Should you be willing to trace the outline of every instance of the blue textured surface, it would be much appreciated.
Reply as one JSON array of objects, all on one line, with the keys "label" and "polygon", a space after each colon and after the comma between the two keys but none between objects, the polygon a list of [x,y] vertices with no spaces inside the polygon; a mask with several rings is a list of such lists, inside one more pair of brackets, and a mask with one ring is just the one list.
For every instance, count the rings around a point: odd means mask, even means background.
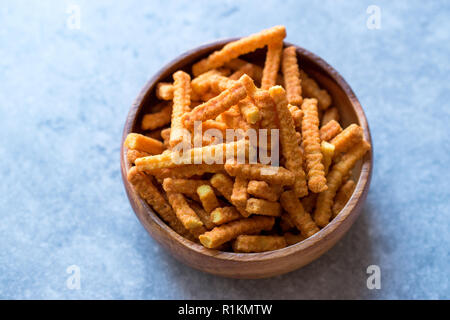
[{"label": "blue textured surface", "polygon": [[[333,298],[450,298],[449,277],[450,218],[449,143],[450,6],[448,1],[376,1],[381,10],[381,30],[369,30],[366,26],[368,1],[164,1],[151,3],[140,1],[55,1],[3,1],[0,10],[0,234],[0,298],[119,298],[153,299],[158,298]],[[348,234],[335,247],[314,263],[289,274],[266,280],[231,280],[204,274],[178,263],[150,238],[133,213],[126,197],[119,172],[119,153],[121,132],[129,106],[144,84],[161,66],[188,49],[218,38],[246,35],[276,24],[286,24],[289,42],[298,44],[321,56],[339,71],[356,92],[366,112],[372,132],[375,155],[375,170],[365,210]],[[371,264],[381,266],[382,290],[368,290],[366,268]],[[71,290],[66,287],[66,267],[77,264],[81,271],[81,290]],[[67,27],[68,6],[77,4],[81,10],[81,28],[73,30]]]}]

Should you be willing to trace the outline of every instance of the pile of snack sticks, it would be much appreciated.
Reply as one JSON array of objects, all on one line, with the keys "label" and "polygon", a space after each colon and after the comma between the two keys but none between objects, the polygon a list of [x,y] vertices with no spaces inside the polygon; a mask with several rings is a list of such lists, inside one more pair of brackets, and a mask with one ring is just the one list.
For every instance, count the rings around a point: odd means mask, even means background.
[{"label": "pile of snack sticks", "polygon": [[[327,91],[323,89],[299,67],[295,46],[284,48],[283,43],[286,33],[284,26],[276,26],[261,32],[230,43],[192,66],[192,76],[182,70],[173,73],[173,83],[165,82],[158,83],[155,89],[157,98],[163,100],[151,109],[157,111],[143,116],[141,127],[145,134],[130,133],[125,142],[128,160],[132,166],[128,172],[128,180],[136,191],[171,228],[179,234],[208,248],[238,252],[260,252],[278,249],[297,243],[315,234],[340,212],[354,191],[355,183],[351,178],[351,170],[370,148],[370,144],[363,140],[363,129],[354,123],[343,129],[339,122],[339,113]],[[224,157],[222,163],[211,163],[206,156],[231,149],[236,151],[240,143],[248,145],[246,137],[236,141],[217,143],[213,136],[203,135],[199,145],[186,138],[186,131],[193,132],[196,123],[200,123],[202,132],[212,129],[226,134],[227,129],[279,130],[279,144],[280,164],[274,174],[267,174],[271,164],[241,163]],[[245,61],[238,57],[267,46],[264,68]],[[176,162],[180,145],[184,146],[183,155],[192,161]]]}]

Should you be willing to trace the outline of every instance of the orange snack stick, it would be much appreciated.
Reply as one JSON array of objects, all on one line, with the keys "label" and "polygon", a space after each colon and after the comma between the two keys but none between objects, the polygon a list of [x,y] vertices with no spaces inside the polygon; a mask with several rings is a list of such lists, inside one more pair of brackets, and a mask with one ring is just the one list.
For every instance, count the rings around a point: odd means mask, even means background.
[{"label": "orange snack stick", "polygon": [[238,106],[240,110],[240,112],[246,121],[250,124],[255,124],[259,121],[261,117],[259,109],[248,97],[245,99],[241,100],[238,104]]},{"label": "orange snack stick", "polygon": [[211,212],[211,218],[212,222],[216,225],[219,225],[243,218],[243,217],[235,207],[229,206],[227,207],[221,207],[217,208]]},{"label": "orange snack stick", "polygon": [[359,142],[363,139],[363,129],[359,126],[355,124],[352,124],[346,128],[329,142],[335,146],[335,154],[337,155],[346,151]]},{"label": "orange snack stick", "polygon": [[357,161],[363,157],[366,152],[370,149],[370,144],[363,140],[351,148],[348,152],[344,154],[339,162],[334,165],[327,177],[327,181],[328,189],[318,195],[314,216],[315,221],[321,228],[327,225],[332,215],[331,209],[336,192],[341,185],[343,179],[355,165]]},{"label": "orange snack stick", "polygon": [[[234,59],[233,59],[226,63],[225,64],[224,66],[231,69],[232,71],[236,71],[240,69],[245,65],[250,63],[246,61],[238,58]],[[253,79],[257,82],[261,82],[263,73],[263,68],[257,65],[253,64],[252,65]]]},{"label": "orange snack stick", "polygon": [[177,217],[186,229],[190,230],[198,228],[204,225],[195,212],[190,207],[184,197],[181,193],[166,192],[167,197],[170,204],[175,212]]},{"label": "orange snack stick", "polygon": [[342,129],[340,125],[337,121],[333,120],[332,120],[323,125],[320,129],[320,139],[323,141],[329,141],[342,132]]},{"label": "orange snack stick", "polygon": [[173,96],[174,88],[172,83],[164,82],[159,82],[156,87],[156,97],[161,100],[164,100],[169,101],[173,99]]},{"label": "orange snack stick", "polygon": [[228,174],[232,176],[239,176],[245,178],[249,180],[260,180],[265,181],[272,184],[285,185],[293,185],[295,180],[295,175],[290,171],[282,167],[275,167],[268,165],[258,164],[238,164],[233,162],[226,162],[224,167]]},{"label": "orange snack stick", "polygon": [[262,199],[252,198],[250,198],[246,203],[246,211],[250,213],[259,215],[276,216],[280,216],[281,214],[281,206],[279,202],[274,202]]},{"label": "orange snack stick", "polygon": [[248,194],[250,194],[258,198],[261,198],[270,201],[277,201],[279,198],[280,194],[277,189],[271,186],[266,182],[264,181],[251,180],[248,184],[247,189]]},{"label": "orange snack stick", "polygon": [[[193,201],[189,201],[189,205],[194,211],[200,219],[204,225],[204,227],[208,230],[214,229],[215,225],[211,219],[210,213],[206,212],[197,202]],[[203,232],[202,233],[206,232],[206,230]]]},{"label": "orange snack stick", "polygon": [[238,211],[240,212],[242,216],[247,217],[250,215],[248,212],[246,212],[245,208],[240,207],[233,203],[232,199],[233,187],[233,181],[230,177],[226,175],[221,173],[217,173],[211,177],[210,182],[213,187],[228,200],[228,201],[236,206]]},{"label": "orange snack stick", "polygon": [[150,156],[150,154],[146,152],[141,151],[137,150],[129,149],[127,151],[127,159],[130,164],[134,164],[136,159],[141,158],[146,156]]},{"label": "orange snack stick", "polygon": [[205,95],[207,93],[211,90],[211,82],[216,79],[216,75],[217,76],[223,77],[221,72],[216,69],[214,69],[200,75],[192,80],[191,83],[192,91],[196,93],[196,95],[201,96]]},{"label": "orange snack stick", "polygon": [[284,26],[277,26],[264,30],[260,32],[227,44],[220,50],[216,51],[206,58],[193,65],[192,70],[193,74],[197,76],[209,70],[220,67],[231,60],[239,56],[256,50],[263,47],[268,44],[282,40],[286,35],[286,31]]},{"label": "orange snack stick", "polygon": [[320,88],[315,80],[311,78],[302,70],[300,70],[300,74],[303,96],[310,98],[314,98],[318,100],[318,104],[321,110],[325,110],[331,105],[332,101],[331,97],[326,90]]},{"label": "orange snack stick", "polygon": [[309,193],[308,196],[301,199],[301,202],[305,211],[309,213],[315,212],[314,211],[318,195],[317,193]]},{"label": "orange snack stick", "polygon": [[288,107],[294,121],[295,127],[297,131],[300,131],[301,129],[301,122],[303,118],[303,111],[296,106],[292,105],[289,104]]},{"label": "orange snack stick", "polygon": [[202,180],[173,178],[165,178],[162,184],[163,188],[166,192],[181,193],[186,195],[195,200],[199,200],[197,195],[196,190],[199,186],[210,183],[206,180]]},{"label": "orange snack stick", "polygon": [[335,149],[334,145],[331,144],[325,141],[322,141],[321,144],[321,150],[323,157],[323,163],[325,174],[326,176],[328,173],[328,171],[331,164],[333,160]]},{"label": "orange snack stick", "polygon": [[287,97],[289,103],[293,105],[300,106],[302,103],[302,89],[296,50],[297,49],[293,46],[283,49],[282,67],[282,71],[284,78],[284,85],[286,89]]},{"label": "orange snack stick", "polygon": [[256,67],[256,65],[250,63],[246,63],[243,65],[237,70],[232,74],[229,77],[229,79],[234,80],[238,80],[241,76],[245,74],[254,79],[259,70]]},{"label": "orange snack stick", "polygon": [[336,107],[332,107],[325,110],[325,111],[322,117],[321,124],[322,127],[332,120],[334,120],[339,123],[340,117],[338,109]]},{"label": "orange snack stick", "polygon": [[355,189],[356,185],[354,181],[353,180],[349,180],[343,184],[337,193],[332,208],[332,216],[333,218],[337,216],[342,209],[343,209],[353,193]]},{"label": "orange snack stick", "polygon": [[188,74],[182,71],[178,71],[173,74],[174,82],[174,94],[172,111],[171,120],[170,143],[170,147],[173,148],[181,143],[185,143],[190,145],[190,141],[187,141],[183,129],[185,128],[182,119],[182,117],[185,113],[190,111],[190,96],[191,94],[190,77]]},{"label": "orange snack stick", "polygon": [[298,243],[306,239],[302,234],[294,234],[290,232],[286,232],[285,234],[284,232],[284,237],[286,242],[288,246],[291,245]]},{"label": "orange snack stick", "polygon": [[145,200],[159,215],[174,231],[183,236],[187,237],[192,240],[192,237],[186,229],[177,218],[176,214],[159,191],[153,184],[150,178],[143,173],[137,171],[136,167],[132,167],[128,172],[127,177],[128,181],[132,184],[135,191],[139,194],[141,198]]},{"label": "orange snack stick", "polygon": [[171,122],[172,104],[170,103],[166,103],[164,107],[159,112],[147,114],[143,117],[141,124],[141,129],[144,130],[152,130],[166,125]]},{"label": "orange snack stick", "polygon": [[219,202],[212,188],[209,184],[209,182],[207,183],[197,187],[196,189],[197,195],[198,195],[203,207],[204,208],[206,212],[210,213],[219,206]]},{"label": "orange snack stick", "polygon": [[160,141],[140,134],[134,133],[129,133],[124,143],[125,146],[130,149],[146,152],[152,155],[157,155],[162,153],[164,149],[163,143]]},{"label": "orange snack stick", "polygon": [[161,179],[169,177],[178,178],[188,178],[194,176],[200,176],[206,173],[214,173],[225,172],[223,164],[197,164],[199,165],[194,164],[186,165],[180,167],[150,170],[147,172]]},{"label": "orange snack stick", "polygon": [[287,244],[285,238],[282,236],[275,236],[253,235],[239,235],[233,243],[232,245],[234,252],[248,253],[257,252],[262,252],[280,249],[286,247]]},{"label": "orange snack stick", "polygon": [[248,196],[247,190],[248,180],[244,178],[240,177],[236,177],[234,182],[233,187],[231,198],[232,203],[238,207],[243,207],[245,208],[247,202]]},{"label": "orange snack stick", "polygon": [[246,219],[242,219],[230,222],[216,227],[212,230],[205,233],[199,237],[201,244],[208,248],[216,248],[222,244],[231,240],[242,234],[254,233],[259,232],[265,230],[271,230],[273,227],[275,221],[273,217],[261,216],[254,216]]},{"label": "orange snack stick", "polygon": [[202,104],[196,107],[189,112],[184,115],[183,120],[185,125],[189,128],[194,128],[194,121],[204,121],[216,118],[218,115],[227,110],[232,106],[236,104],[246,96],[246,90],[241,82],[236,82],[235,84],[217,96]]},{"label": "orange snack stick", "polygon": [[170,133],[171,129],[169,128],[164,128],[166,129],[161,130],[161,136],[163,140],[163,143],[166,148],[170,148]]},{"label": "orange snack stick", "polygon": [[280,68],[280,63],[283,46],[283,42],[279,41],[268,45],[267,53],[261,83],[261,89],[267,90],[271,87],[277,85],[277,80],[278,72]]},{"label": "orange snack stick", "polygon": [[323,158],[320,147],[319,126],[318,128],[319,122],[317,104],[317,99],[305,99],[301,107],[304,114],[302,121],[302,133],[303,137],[302,144],[306,160],[306,168],[308,179],[308,185],[310,190],[316,193],[322,192],[327,189],[324,167],[322,163],[322,158]]},{"label": "orange snack stick", "polygon": [[223,136],[225,137],[227,126],[225,123],[219,121],[213,120],[207,120],[203,122],[202,123],[202,132],[204,135],[206,131],[210,129],[216,129],[222,132]]},{"label": "orange snack stick", "polygon": [[293,119],[288,107],[287,95],[281,86],[275,86],[269,89],[270,95],[275,102],[277,112],[280,125],[280,134],[281,152],[285,159],[285,167],[295,174],[295,180],[293,188],[298,197],[305,197],[308,193],[308,189],[302,163],[303,161],[303,156],[299,146]]},{"label": "orange snack stick", "polygon": [[285,191],[281,196],[280,201],[282,206],[288,213],[292,221],[299,231],[307,238],[311,236],[320,230],[311,217],[309,213],[305,212],[305,211],[301,203],[293,191]]}]

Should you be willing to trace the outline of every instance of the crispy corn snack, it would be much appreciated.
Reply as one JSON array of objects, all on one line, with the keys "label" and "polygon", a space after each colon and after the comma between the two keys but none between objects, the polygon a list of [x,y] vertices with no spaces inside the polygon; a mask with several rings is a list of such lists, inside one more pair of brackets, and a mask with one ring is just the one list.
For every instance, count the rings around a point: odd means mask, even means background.
[{"label": "crispy corn snack", "polygon": [[162,153],[164,149],[163,143],[161,141],[139,134],[133,133],[128,134],[124,144],[127,148],[140,151],[146,152],[152,155],[156,155]]},{"label": "crispy corn snack", "polygon": [[346,151],[359,142],[363,139],[363,129],[359,126],[355,124],[352,124],[346,128],[329,142],[335,146],[335,154],[337,155]]},{"label": "crispy corn snack", "polygon": [[215,208],[219,207],[219,203],[217,198],[212,188],[209,184],[209,181],[208,183],[197,187],[196,191],[203,206],[206,212],[211,213]]},{"label": "crispy corn snack", "polygon": [[329,141],[342,132],[342,128],[338,122],[334,120],[330,120],[327,124],[323,125],[320,130],[320,139],[323,141]]},{"label": "crispy corn snack", "polygon": [[370,149],[370,144],[363,140],[351,148],[347,153],[342,156],[341,160],[332,167],[332,169],[328,175],[327,183],[328,189],[325,191],[319,194],[314,215],[315,222],[321,227],[327,225],[332,215],[331,210],[334,198],[338,189],[341,185],[343,177],[347,175],[354,166],[358,160],[362,158],[366,152]]},{"label": "crispy corn snack", "polygon": [[258,33],[227,44],[220,50],[213,53],[208,57],[193,65],[192,70],[193,74],[197,76],[209,70],[220,67],[231,60],[241,55],[254,51],[271,43],[281,41],[286,35],[286,31],[284,26],[276,26],[269,29],[264,30]]},{"label": "crispy corn snack", "polygon": [[288,246],[291,245],[298,243],[306,239],[302,234],[294,234],[290,232],[286,232],[285,234],[284,232],[284,237],[286,242]]},{"label": "crispy corn snack", "polygon": [[318,129],[319,122],[317,108],[317,99],[305,99],[301,107],[304,114],[302,121],[302,129],[303,139],[302,144],[306,160],[306,166],[308,181],[308,185],[310,190],[316,193],[322,192],[327,189],[324,167],[322,163],[322,158],[323,158],[320,148],[319,127]]},{"label": "crispy corn snack", "polygon": [[164,82],[159,82],[156,87],[156,97],[161,100],[166,100],[168,101],[173,100],[173,96],[174,88],[172,83]]},{"label": "crispy corn snack", "polygon": [[143,120],[142,118],[141,126],[142,130],[152,130],[166,125],[171,122],[172,104],[170,103],[166,103],[166,105],[158,112],[144,115]]},{"label": "crispy corn snack", "polygon": [[185,113],[190,111],[190,105],[191,101],[190,99],[191,91],[190,80],[190,76],[186,73],[182,71],[178,71],[173,74],[174,82],[174,94],[172,111],[171,120],[170,143],[170,147],[173,148],[179,144],[182,143],[188,144],[190,147],[190,143],[185,136],[183,129],[185,128],[182,119],[182,117]]},{"label": "crispy corn snack", "polygon": [[353,193],[355,189],[356,185],[354,181],[353,180],[349,180],[344,184],[343,184],[337,193],[332,208],[332,216],[333,218],[337,216],[342,209],[343,209]]},{"label": "crispy corn snack", "polygon": [[300,232],[307,238],[311,236],[319,231],[319,229],[311,217],[309,213],[305,212],[303,207],[301,203],[293,191],[285,191],[281,196],[280,201],[282,206],[288,213],[292,221]]},{"label": "crispy corn snack", "polygon": [[184,196],[180,193],[166,192],[169,202],[175,212],[177,217],[186,229],[190,230],[198,228],[204,225],[203,224],[200,219],[194,211],[189,206]]},{"label": "crispy corn snack", "polygon": [[310,98],[314,98],[318,100],[318,104],[321,110],[325,110],[331,105],[332,101],[331,97],[326,90],[320,89],[316,81],[308,76],[302,69],[300,72],[301,83],[302,87],[302,92],[304,96]]},{"label": "crispy corn snack", "polygon": [[171,178],[165,178],[162,185],[164,190],[167,192],[180,193],[186,195],[195,200],[199,200],[198,195],[197,197],[196,189],[200,186],[204,184],[208,184],[210,183],[206,180],[183,179]]},{"label": "crispy corn snack", "polygon": [[334,120],[339,123],[340,117],[338,109],[336,107],[332,107],[325,110],[325,111],[322,117],[321,124],[322,127],[332,120]]},{"label": "crispy corn snack", "polygon": [[246,203],[246,211],[253,214],[271,216],[280,216],[281,214],[281,208],[280,203],[276,202],[269,201],[267,200],[254,198],[250,198]]},{"label": "crispy corn snack", "polygon": [[215,248],[226,242],[232,240],[238,236],[244,234],[257,232],[265,230],[271,230],[273,226],[275,221],[273,217],[261,216],[253,216],[253,217],[238,220],[227,223],[214,228],[214,229],[205,233],[199,237],[200,242],[207,248]]},{"label": "crispy corn snack", "polygon": [[226,223],[243,218],[243,217],[235,207],[230,206],[228,207],[220,207],[211,212],[211,218],[212,222],[216,225],[220,225]]},{"label": "crispy corn snack", "polygon": [[231,198],[231,202],[237,206],[243,208],[245,208],[247,202],[248,196],[247,190],[248,180],[244,178],[240,177],[236,177],[235,180],[233,187]]},{"label": "crispy corn snack", "polygon": [[263,181],[252,180],[248,182],[247,190],[248,194],[250,194],[258,198],[267,199],[265,200],[272,201],[276,201],[278,200],[280,195],[279,190],[269,185],[267,182]]},{"label": "crispy corn snack", "polygon": [[228,174],[232,176],[239,176],[245,178],[249,180],[260,180],[265,181],[272,184],[285,185],[293,185],[295,181],[295,175],[290,171],[282,167],[273,167],[269,165],[255,164],[239,164],[227,162],[224,167]]},{"label": "crispy corn snack", "polygon": [[284,84],[286,89],[287,97],[288,102],[293,105],[300,106],[302,103],[302,89],[299,68],[297,61],[297,55],[295,47],[291,46],[283,50],[282,69],[283,74],[284,78]]},{"label": "crispy corn snack", "polygon": [[246,253],[255,252],[262,252],[280,249],[286,247],[287,244],[285,238],[282,236],[273,236],[251,235],[239,235],[233,243],[233,248],[234,252],[248,252]]},{"label": "crispy corn snack", "polygon": [[141,151],[132,149],[128,149],[127,152],[127,159],[130,164],[134,164],[136,159],[141,158],[146,156],[150,156],[150,154],[146,152]]},{"label": "crispy corn snack", "polygon": [[321,150],[323,157],[323,163],[325,175],[328,174],[328,171],[333,159],[334,156],[335,146],[325,141],[322,141],[321,144]]},{"label": "crispy corn snack", "polygon": [[279,41],[268,45],[266,59],[263,71],[263,74],[261,82],[261,89],[267,90],[276,85],[277,81],[278,72],[280,68],[280,63],[283,46],[283,42]]}]

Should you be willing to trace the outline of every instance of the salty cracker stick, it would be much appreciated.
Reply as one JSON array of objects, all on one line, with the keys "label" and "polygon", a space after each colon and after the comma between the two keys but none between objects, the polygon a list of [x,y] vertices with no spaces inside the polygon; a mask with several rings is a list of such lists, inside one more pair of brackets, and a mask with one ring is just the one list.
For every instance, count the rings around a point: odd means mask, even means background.
[{"label": "salty cracker stick", "polygon": [[232,245],[234,252],[250,253],[255,252],[262,252],[280,249],[286,247],[287,245],[285,238],[282,236],[276,236],[254,235],[239,235],[233,243]]},{"label": "salty cracker stick", "polygon": [[182,71],[178,71],[173,74],[174,82],[174,94],[172,111],[171,120],[170,143],[170,147],[173,148],[181,143],[185,143],[190,146],[190,141],[188,141],[183,129],[185,128],[182,119],[182,117],[185,113],[190,111],[190,105],[191,101],[190,99],[191,91],[190,80],[190,76],[186,73]]},{"label": "salty cracker stick", "polygon": [[163,189],[167,192],[171,192],[184,194],[195,200],[200,200],[197,195],[196,190],[199,186],[206,184],[210,184],[208,180],[203,180],[172,178],[165,178],[162,183]]},{"label": "salty cracker stick", "polygon": [[325,175],[328,174],[328,171],[333,159],[335,150],[335,146],[325,141],[322,141],[321,144],[321,150],[323,157],[323,163]]},{"label": "salty cracker stick", "polygon": [[163,143],[161,141],[145,136],[141,134],[133,133],[129,133],[126,138],[124,144],[127,148],[141,151],[146,152],[152,155],[156,155],[162,153],[164,149]]},{"label": "salty cracker stick", "polygon": [[166,192],[167,197],[170,204],[175,212],[177,217],[186,229],[190,230],[198,228],[204,225],[203,224],[200,219],[194,211],[189,206],[184,196],[180,193],[170,192]]},{"label": "salty cracker stick", "polygon": [[247,189],[248,194],[250,194],[258,198],[267,199],[265,200],[273,201],[277,201],[279,198],[280,194],[277,189],[271,186],[266,182],[264,181],[251,180],[248,184]]},{"label": "salty cracker stick", "polygon": [[220,205],[218,200],[212,188],[209,184],[209,182],[207,183],[197,187],[196,189],[197,195],[198,195],[203,207],[204,208],[206,212],[210,213]]},{"label": "salty cracker stick", "polygon": [[338,122],[334,120],[331,120],[328,122],[320,128],[320,139],[323,141],[329,141],[342,132],[342,128]]},{"label": "salty cracker stick", "polygon": [[343,179],[355,165],[357,161],[363,157],[364,155],[371,147],[369,143],[363,140],[351,148],[348,152],[344,154],[339,162],[334,165],[327,177],[327,183],[328,189],[320,194],[317,199],[316,208],[314,214],[314,219],[318,226],[323,227],[327,225],[332,215],[331,208],[335,196],[338,189],[341,185]]},{"label": "salty cracker stick", "polygon": [[231,197],[233,192],[233,181],[230,177],[226,175],[221,173],[216,173],[218,174],[213,175],[210,180],[211,185],[224,197],[231,203],[236,206],[236,208],[241,214],[242,216],[247,217],[251,214],[247,212],[246,213],[245,208],[243,208],[237,206],[233,202]]},{"label": "salty cracker stick", "polygon": [[172,103],[165,103],[165,105],[159,112],[147,114],[144,115],[141,124],[141,129],[144,130],[151,130],[162,127],[170,123],[171,119],[172,107]]},{"label": "salty cracker stick", "polygon": [[156,97],[161,100],[165,100],[169,101],[173,99],[173,96],[174,88],[172,83],[164,82],[159,82],[156,87]]},{"label": "salty cracker stick", "polygon": [[263,71],[263,74],[261,82],[261,89],[267,90],[271,87],[276,85],[278,73],[280,66],[281,55],[283,47],[283,42],[279,41],[268,45],[265,63]]},{"label": "salty cracker stick", "polygon": [[294,188],[295,192],[298,197],[305,197],[308,193],[308,189],[302,163],[303,161],[303,156],[299,146],[293,119],[288,107],[287,94],[281,86],[275,86],[269,89],[269,94],[275,102],[277,112],[279,121],[281,150],[285,160],[285,167],[294,173],[295,177]]},{"label": "salty cracker stick", "polygon": [[298,243],[306,239],[302,234],[294,234],[290,232],[286,232],[285,234],[284,232],[284,237],[286,242],[288,246],[291,245]]},{"label": "salty cracker stick", "polygon": [[292,221],[300,232],[307,238],[311,236],[320,230],[311,217],[309,213],[305,212],[303,207],[301,203],[293,191],[285,191],[281,196],[280,201],[282,206],[288,213]]},{"label": "salty cracker stick", "polygon": [[329,142],[335,146],[335,154],[337,155],[346,151],[359,142],[363,139],[363,129],[359,126],[355,124],[352,124],[346,128]]},{"label": "salty cracker stick", "polygon": [[136,159],[141,158],[146,156],[150,156],[150,154],[146,152],[141,151],[132,149],[128,149],[127,152],[127,159],[130,164],[134,164]]},{"label": "salty cracker stick", "polygon": [[302,102],[302,89],[300,76],[296,50],[297,49],[293,46],[283,49],[282,67],[282,71],[284,78],[284,85],[286,89],[287,97],[290,104],[300,106]]},{"label": "salty cracker stick", "polygon": [[327,189],[324,167],[322,163],[323,156],[320,147],[319,126],[319,121],[317,107],[317,99],[305,99],[301,107],[304,114],[302,121],[302,133],[303,137],[302,144],[306,161],[306,168],[308,180],[308,186],[310,190],[316,193],[322,192]]},{"label": "salty cracker stick", "polygon": [[221,50],[216,51],[206,58],[193,65],[192,70],[193,74],[197,76],[209,70],[220,67],[231,60],[239,56],[256,50],[263,47],[268,44],[282,40],[286,35],[286,31],[284,26],[276,26],[257,33],[226,44]]},{"label": "salty cracker stick", "polygon": [[290,171],[282,167],[276,167],[268,165],[258,164],[260,163],[252,164],[239,164],[232,162],[228,162],[223,166],[229,175],[234,176],[239,176],[245,178],[249,180],[260,180],[265,181],[272,184],[283,185],[293,185],[295,181],[295,175]]},{"label": "salty cracker stick", "polygon": [[227,110],[232,106],[236,104],[247,95],[245,88],[241,82],[236,82],[235,84],[227,89],[217,96],[202,104],[196,107],[191,111],[187,113],[183,116],[183,121],[187,128],[193,128],[195,121],[205,121],[209,119],[213,119],[223,112]]},{"label": "salty cracker stick", "polygon": [[230,241],[238,236],[243,234],[259,232],[265,230],[272,230],[275,220],[273,217],[261,216],[254,216],[249,218],[245,219],[236,220],[216,227],[212,230],[205,233],[199,237],[200,242],[207,248],[215,248],[226,242]]},{"label": "salty cracker stick", "polygon": [[300,131],[301,129],[301,123],[303,116],[303,111],[296,106],[290,104],[289,103],[288,108],[294,121],[295,127],[297,131]]},{"label": "salty cracker stick", "polygon": [[243,207],[245,208],[247,202],[248,196],[247,190],[248,180],[244,178],[240,177],[236,177],[234,182],[233,187],[231,198],[232,203],[238,207]]},{"label": "salty cracker stick", "polygon": [[217,208],[211,212],[211,218],[212,222],[216,225],[219,225],[243,218],[243,217],[235,207],[229,206],[227,207],[221,207]]},{"label": "salty cracker stick", "polygon": [[177,218],[173,210],[159,191],[154,185],[149,177],[143,173],[137,171],[136,167],[132,167],[128,172],[127,177],[128,181],[132,184],[135,191],[139,194],[141,198],[145,200],[159,215],[174,231],[181,235],[193,240],[189,233],[186,229]]},{"label": "salty cracker stick", "polygon": [[302,90],[304,96],[310,98],[315,98],[318,100],[318,104],[321,110],[325,110],[331,105],[332,101],[331,97],[326,90],[320,88],[315,80],[311,78],[302,70],[300,70],[300,74]]},{"label": "salty cracker stick", "polygon": [[281,207],[280,203],[276,202],[269,201],[267,200],[254,198],[250,198],[246,203],[246,211],[253,214],[271,216],[280,216],[281,214]]},{"label": "salty cracker stick", "polygon": [[333,218],[337,216],[342,209],[343,209],[353,193],[355,189],[356,185],[354,181],[353,180],[349,180],[343,184],[340,188],[335,197],[333,206],[332,207],[332,216]]},{"label": "salty cracker stick", "polygon": [[248,96],[247,98],[243,99],[244,100],[239,101],[238,106],[242,115],[249,124],[255,124],[259,121],[261,117],[259,109],[251,100]]},{"label": "salty cracker stick", "polygon": [[335,107],[330,107],[332,108],[328,108],[324,113],[322,117],[321,124],[322,127],[332,120],[334,120],[339,123],[340,117],[338,109]]}]

